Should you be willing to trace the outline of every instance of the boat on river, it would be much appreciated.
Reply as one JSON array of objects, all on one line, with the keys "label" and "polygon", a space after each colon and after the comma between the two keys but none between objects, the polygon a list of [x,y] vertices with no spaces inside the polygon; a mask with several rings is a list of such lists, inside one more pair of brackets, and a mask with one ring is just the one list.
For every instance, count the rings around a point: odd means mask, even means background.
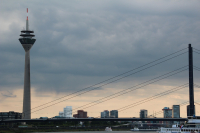
[{"label": "boat on river", "polygon": [[200,133],[200,116],[193,117],[189,116],[188,119],[187,123],[183,126],[184,125],[179,126],[177,125],[173,125],[172,128],[167,128],[161,127],[159,132],[158,130],[158,133]]},{"label": "boat on river", "polygon": [[132,131],[139,131],[139,128],[135,127],[133,127],[135,128],[130,130]]},{"label": "boat on river", "polygon": [[106,126],[105,131],[112,131],[111,127],[107,127]]},{"label": "boat on river", "polygon": [[136,127],[133,129],[129,129],[132,131],[158,131],[158,129],[140,129]]}]

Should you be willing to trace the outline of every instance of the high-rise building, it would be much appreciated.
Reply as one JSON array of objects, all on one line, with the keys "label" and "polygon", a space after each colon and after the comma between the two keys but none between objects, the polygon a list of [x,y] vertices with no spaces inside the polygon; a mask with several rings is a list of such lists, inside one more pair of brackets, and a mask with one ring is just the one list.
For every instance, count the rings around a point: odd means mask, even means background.
[{"label": "high-rise building", "polygon": [[82,110],[78,110],[76,115],[75,113],[73,116],[73,117],[78,118],[87,118],[87,112],[86,112]]},{"label": "high-rise building", "polygon": [[163,110],[163,117],[166,118],[172,118],[172,109],[169,108],[169,107],[165,107],[161,110]]},{"label": "high-rise building", "polygon": [[101,112],[101,118],[109,118],[109,111],[107,110],[103,110],[105,111]]},{"label": "high-rise building", "polygon": [[[187,116],[190,116],[190,105],[187,105]],[[194,106],[194,116],[195,114],[195,104]]]},{"label": "high-rise building", "polygon": [[141,109],[140,112],[140,118],[147,118],[148,114],[148,111],[144,109]]},{"label": "high-rise building", "polygon": [[[32,38],[36,35],[32,34],[35,32],[29,29],[28,14],[27,16],[26,25],[26,29],[21,31],[21,35],[20,33],[21,38],[19,38],[19,40],[23,47],[25,51],[25,62],[24,79],[24,88],[23,103],[23,107],[22,118],[25,119],[31,119],[31,93],[30,86],[31,88],[30,79],[30,50],[34,43],[35,43],[36,39]],[[27,15],[28,13],[28,7],[27,9]]]},{"label": "high-rise building", "polygon": [[[180,118],[180,105],[173,105],[172,108],[172,118]],[[174,121],[174,124],[179,124],[181,122],[177,121]]]},{"label": "high-rise building", "polygon": [[118,110],[111,110],[110,113],[110,118],[118,118]]},{"label": "high-rise building", "polygon": [[[169,108],[169,107],[165,107],[161,110],[163,110],[163,117],[166,118],[172,118],[172,109]],[[172,123],[172,121],[164,121],[163,123],[167,125],[173,124]]]},{"label": "high-rise building", "polygon": [[180,118],[180,105],[173,105],[172,108],[172,118]]},{"label": "high-rise building", "polygon": [[101,112],[101,118],[105,118],[105,112]]},{"label": "high-rise building", "polygon": [[60,117],[64,117],[64,112],[60,111],[59,114]]},{"label": "high-rise building", "polygon": [[64,109],[64,117],[71,118],[72,116],[72,106],[66,106]]}]

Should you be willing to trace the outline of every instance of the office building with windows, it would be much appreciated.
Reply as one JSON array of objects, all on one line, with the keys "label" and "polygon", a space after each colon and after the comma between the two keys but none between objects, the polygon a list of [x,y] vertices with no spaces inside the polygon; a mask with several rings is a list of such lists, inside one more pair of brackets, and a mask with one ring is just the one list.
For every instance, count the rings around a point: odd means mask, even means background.
[{"label": "office building with windows", "polygon": [[109,118],[109,111],[107,110],[103,110],[105,111],[101,112],[101,118]]},{"label": "office building with windows", "polygon": [[163,118],[172,118],[172,109],[168,108],[170,107],[165,107],[161,110],[163,110]]},{"label": "office building with windows", "polygon": [[87,118],[87,112],[86,112],[82,110],[78,110],[76,115],[75,113],[73,116],[75,118]]},{"label": "office building with windows", "polygon": [[141,109],[140,112],[140,118],[147,118],[148,114],[148,111],[144,109]]},{"label": "office building with windows", "polygon": [[110,118],[118,118],[118,110],[111,110],[110,113]]},{"label": "office building with windows", "polygon": [[[172,108],[172,118],[180,118],[180,105],[173,105]],[[174,121],[174,124],[179,124],[181,122],[177,121]]]},{"label": "office building with windows", "polygon": [[71,118],[72,116],[72,106],[67,106],[64,108],[64,112],[62,113],[64,113],[64,117]]},{"label": "office building with windows", "polygon": [[172,108],[172,118],[180,118],[180,105],[173,105]]}]

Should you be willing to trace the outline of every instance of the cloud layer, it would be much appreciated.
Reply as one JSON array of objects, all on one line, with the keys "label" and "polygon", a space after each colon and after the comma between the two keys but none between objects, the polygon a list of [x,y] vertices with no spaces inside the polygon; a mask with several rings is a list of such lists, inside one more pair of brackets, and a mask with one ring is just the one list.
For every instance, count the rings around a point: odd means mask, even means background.
[{"label": "cloud layer", "polygon": [[[37,0],[28,2],[20,1],[4,1],[0,8],[1,14],[0,19],[1,26],[0,35],[1,44],[0,42],[0,91],[3,92],[7,88],[10,92],[14,92],[20,88],[23,89],[24,59],[24,51],[18,40],[21,31],[25,26],[26,12],[26,8],[29,7],[29,19],[30,29],[34,30],[37,39],[31,50],[31,85],[35,92],[35,96],[39,97],[55,95],[60,96],[69,94],[133,69],[162,57],[182,49],[187,48],[190,42],[195,49],[200,49],[199,45],[200,26],[199,1],[188,2],[188,1],[131,1],[88,1],[56,1],[42,2]],[[159,65],[138,73],[106,86],[99,87],[97,91],[98,95],[94,92],[89,93],[91,97],[101,97],[111,92],[111,94],[138,84],[150,79],[184,66],[188,64],[187,53]],[[188,82],[188,73],[186,71],[153,84],[157,89],[170,86],[174,87]],[[145,87],[143,92],[134,92],[137,94],[144,93],[144,98],[149,96],[150,92],[154,91],[152,87]],[[200,66],[198,60],[200,56],[194,52],[194,66]],[[198,85],[198,71],[194,71],[195,81]],[[134,94],[126,94],[127,100],[140,99],[135,97],[127,99]],[[170,105],[175,103],[177,98],[174,94],[170,96],[176,98],[171,101]],[[82,99],[87,99],[88,94],[84,94]],[[188,97],[179,101],[188,101]],[[188,95],[187,90],[184,95]],[[70,104],[66,103],[63,107]],[[98,113],[103,110],[97,110]]]}]

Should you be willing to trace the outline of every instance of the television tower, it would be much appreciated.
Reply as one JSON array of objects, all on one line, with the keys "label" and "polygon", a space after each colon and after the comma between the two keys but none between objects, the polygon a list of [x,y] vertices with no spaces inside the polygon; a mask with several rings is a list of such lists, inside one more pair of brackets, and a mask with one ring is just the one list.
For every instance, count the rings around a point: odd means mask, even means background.
[{"label": "television tower", "polygon": [[20,33],[21,38],[19,38],[19,40],[23,47],[25,51],[25,61],[24,78],[24,91],[23,102],[23,106],[22,119],[31,119],[31,94],[30,85],[31,87],[30,80],[30,50],[34,43],[35,43],[36,39],[32,38],[36,35],[32,34],[35,32],[30,30],[29,30],[28,13],[28,7],[27,10],[27,14],[26,25],[26,29],[21,31],[21,35]]}]

